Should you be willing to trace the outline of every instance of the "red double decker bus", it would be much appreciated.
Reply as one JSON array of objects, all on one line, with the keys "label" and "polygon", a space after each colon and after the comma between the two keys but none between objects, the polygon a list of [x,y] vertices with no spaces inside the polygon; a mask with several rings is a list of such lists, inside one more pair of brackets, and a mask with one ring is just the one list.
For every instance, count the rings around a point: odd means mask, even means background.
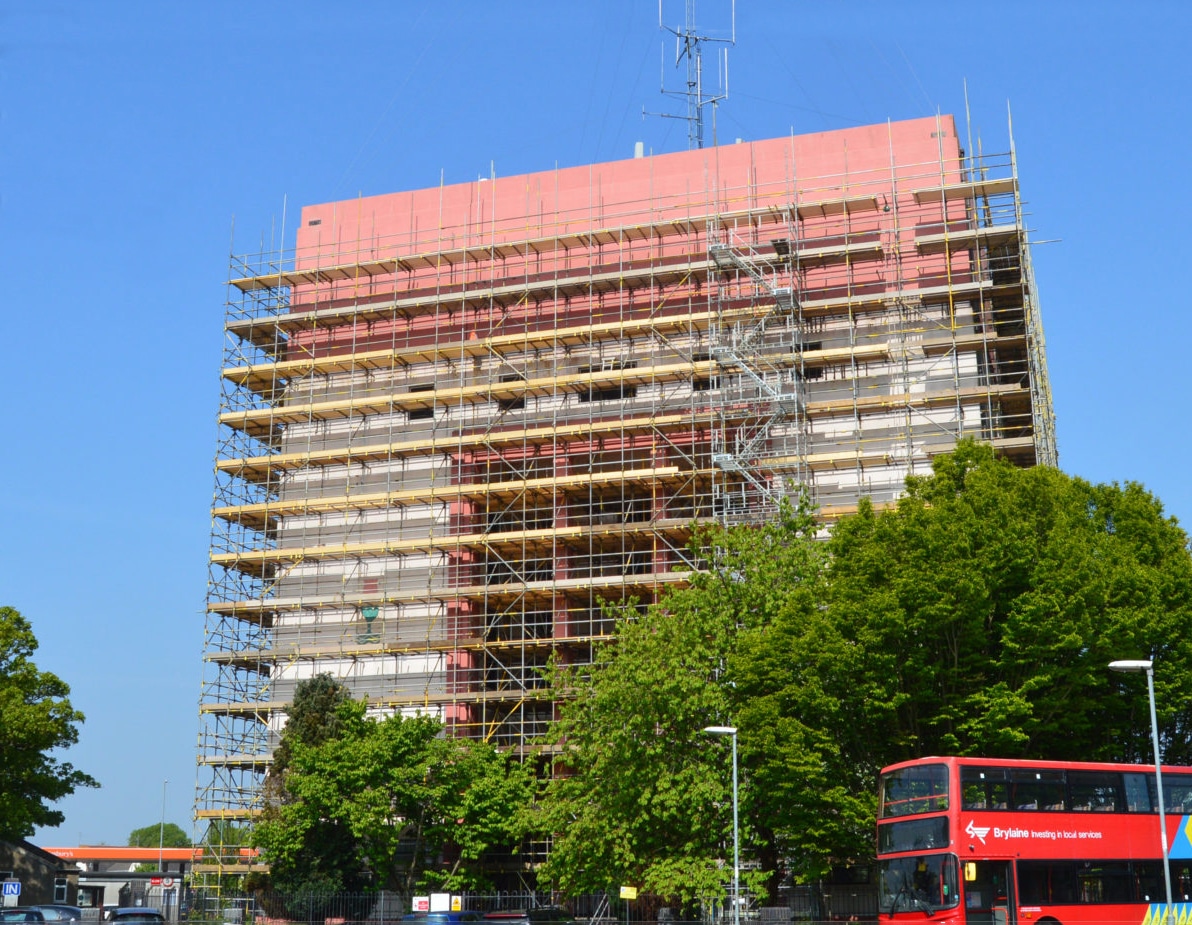
[{"label": "red double decker bus", "polygon": [[[1166,901],[1154,766],[944,757],[931,757],[884,768],[880,778],[877,837],[879,921],[923,921],[976,925],[1161,925]],[[1172,895],[1170,925],[1192,921],[1192,767],[1162,767],[1162,778]]]}]

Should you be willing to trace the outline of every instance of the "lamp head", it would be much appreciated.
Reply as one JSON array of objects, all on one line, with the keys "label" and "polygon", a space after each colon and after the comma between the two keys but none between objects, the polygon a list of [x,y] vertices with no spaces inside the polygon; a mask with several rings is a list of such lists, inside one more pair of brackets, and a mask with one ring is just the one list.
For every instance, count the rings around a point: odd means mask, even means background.
[{"label": "lamp head", "polygon": [[1109,663],[1108,667],[1112,670],[1122,672],[1146,672],[1152,669],[1153,662],[1150,660],[1118,660]]},{"label": "lamp head", "polygon": [[709,726],[703,728],[703,732],[713,735],[737,735],[737,727],[721,726]]}]

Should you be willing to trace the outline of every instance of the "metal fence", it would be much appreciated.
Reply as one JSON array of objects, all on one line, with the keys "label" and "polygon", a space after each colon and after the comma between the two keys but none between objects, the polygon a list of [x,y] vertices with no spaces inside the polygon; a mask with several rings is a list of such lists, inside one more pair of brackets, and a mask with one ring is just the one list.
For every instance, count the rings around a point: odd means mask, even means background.
[{"label": "metal fence", "polygon": [[[248,894],[219,893],[196,890],[191,896],[186,918],[193,925],[373,925],[398,922],[410,911],[410,899],[394,892],[342,893],[278,893],[258,891]],[[546,892],[458,893],[460,909],[484,912],[560,906],[585,925],[732,925],[732,911],[728,903],[711,903],[694,910],[677,908],[660,898],[643,893],[634,901],[623,901],[611,892],[568,897]],[[784,906],[762,906],[745,902],[740,917],[742,925],[817,925],[821,923],[877,921],[873,898],[858,894],[824,892],[810,887],[798,887],[786,893]]]}]

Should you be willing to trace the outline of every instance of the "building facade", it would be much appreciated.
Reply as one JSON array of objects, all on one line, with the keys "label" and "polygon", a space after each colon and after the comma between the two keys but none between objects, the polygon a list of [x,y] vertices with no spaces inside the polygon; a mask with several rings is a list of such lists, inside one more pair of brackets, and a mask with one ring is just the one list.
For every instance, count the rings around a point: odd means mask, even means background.
[{"label": "building facade", "polygon": [[83,908],[83,922],[100,922],[111,908],[137,906],[157,909],[168,922],[177,922],[187,911],[187,882],[193,862],[202,857],[202,849],[157,847],[151,848],[101,845],[89,846],[45,847],[46,853],[58,859],[60,864],[72,872],[78,899],[70,902]]},{"label": "building facade", "polygon": [[940,117],[682,152],[305,207],[292,251],[234,259],[229,286],[199,748],[198,815],[209,820],[249,820],[258,809],[261,779],[297,682],[328,671],[380,710],[435,713],[451,732],[518,749],[542,733],[554,714],[539,673],[550,657],[584,665],[613,629],[601,606],[631,596],[646,604],[695,567],[687,546],[694,520],[754,523],[771,515],[783,498],[804,489],[828,523],[854,509],[863,495],[885,505],[962,436],[980,438],[1023,467],[1057,460],[1042,332],[1013,154],[975,158],[965,153],[952,118]]},{"label": "building facade", "polygon": [[56,903],[75,905],[79,897],[79,871],[74,865],[62,860],[53,854],[27,841],[12,842],[0,841],[0,881],[10,885],[3,897],[3,906],[24,906]]}]

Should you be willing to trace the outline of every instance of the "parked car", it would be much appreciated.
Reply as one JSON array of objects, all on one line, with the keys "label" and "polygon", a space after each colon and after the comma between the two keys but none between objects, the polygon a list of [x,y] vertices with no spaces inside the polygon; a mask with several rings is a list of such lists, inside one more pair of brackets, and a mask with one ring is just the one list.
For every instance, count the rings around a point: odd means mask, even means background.
[{"label": "parked car", "polygon": [[6,907],[0,909],[0,923],[14,923],[35,922],[39,923],[47,921],[45,914],[38,907]]},{"label": "parked car", "polygon": [[492,925],[574,925],[578,921],[568,911],[560,907],[550,906],[544,906],[526,910],[512,910],[489,912],[484,914],[483,919]]},{"label": "parked car", "polygon": [[107,921],[111,923],[119,923],[119,925],[164,925],[165,919],[159,909],[144,907],[117,907],[110,915]]},{"label": "parked car", "polygon": [[80,922],[83,917],[83,909],[76,905],[56,904],[39,904],[33,908],[39,909],[43,914],[46,922]]},{"label": "parked car", "polygon": [[483,922],[483,914],[476,911],[440,911],[438,912],[419,912],[409,913],[403,916],[403,922],[426,923],[426,925],[451,925],[462,922]]}]

